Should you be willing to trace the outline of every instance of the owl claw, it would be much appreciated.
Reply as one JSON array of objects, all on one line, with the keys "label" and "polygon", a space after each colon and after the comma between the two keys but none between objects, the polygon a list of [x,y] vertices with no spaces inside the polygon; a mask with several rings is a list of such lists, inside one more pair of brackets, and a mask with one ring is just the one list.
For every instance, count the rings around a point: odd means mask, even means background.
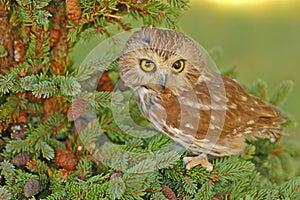
[{"label": "owl claw", "polygon": [[194,167],[198,165],[200,165],[205,168],[206,168],[206,170],[210,172],[211,171],[213,170],[213,165],[209,162],[206,154],[200,154],[200,155],[193,157],[184,157],[183,160],[184,164],[186,164],[186,169],[189,170]]}]

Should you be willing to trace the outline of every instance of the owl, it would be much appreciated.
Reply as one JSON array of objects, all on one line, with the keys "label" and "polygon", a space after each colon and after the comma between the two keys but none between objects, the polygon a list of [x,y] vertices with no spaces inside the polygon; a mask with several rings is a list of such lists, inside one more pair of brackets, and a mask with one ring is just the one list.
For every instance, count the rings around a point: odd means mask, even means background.
[{"label": "owl", "polygon": [[187,170],[195,166],[200,165],[210,171],[214,168],[206,156],[220,157],[238,154],[244,149],[245,141],[257,138],[267,138],[274,143],[283,133],[281,124],[285,122],[279,109],[269,103],[249,94],[235,81],[212,70],[208,66],[205,55],[196,43],[190,38],[182,33],[171,30],[162,29],[151,27],[146,27],[134,32],[127,42],[119,61],[120,78],[133,90],[141,112],[148,121],[157,129],[165,134],[187,150],[189,156],[182,158]]}]

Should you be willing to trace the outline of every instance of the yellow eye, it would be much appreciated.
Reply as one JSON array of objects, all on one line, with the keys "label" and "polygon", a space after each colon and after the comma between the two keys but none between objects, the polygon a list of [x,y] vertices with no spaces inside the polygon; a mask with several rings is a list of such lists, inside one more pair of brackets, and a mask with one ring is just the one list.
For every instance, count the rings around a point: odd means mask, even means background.
[{"label": "yellow eye", "polygon": [[148,72],[150,72],[154,70],[155,68],[155,64],[151,61],[146,59],[142,59],[140,62],[140,67],[141,67],[143,71]]},{"label": "yellow eye", "polygon": [[172,68],[174,72],[178,73],[182,72],[185,66],[185,64],[184,60],[180,60],[176,61],[173,65]]}]

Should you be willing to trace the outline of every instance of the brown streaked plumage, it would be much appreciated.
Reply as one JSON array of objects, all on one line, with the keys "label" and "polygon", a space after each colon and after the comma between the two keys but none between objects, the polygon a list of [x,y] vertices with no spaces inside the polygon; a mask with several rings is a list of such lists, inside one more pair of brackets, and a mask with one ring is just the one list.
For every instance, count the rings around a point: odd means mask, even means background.
[{"label": "brown streaked plumage", "polygon": [[212,166],[208,161],[206,155],[223,156],[237,154],[243,150],[246,139],[251,139],[257,137],[268,138],[273,142],[282,135],[281,125],[284,121],[278,108],[260,99],[249,94],[235,81],[208,69],[204,60],[203,54],[194,41],[183,34],[175,31],[148,27],[134,33],[128,41],[119,62],[120,74],[125,84],[134,90],[140,109],[144,116],[158,129],[187,149],[191,157],[183,158],[187,169],[200,164],[212,171]]}]

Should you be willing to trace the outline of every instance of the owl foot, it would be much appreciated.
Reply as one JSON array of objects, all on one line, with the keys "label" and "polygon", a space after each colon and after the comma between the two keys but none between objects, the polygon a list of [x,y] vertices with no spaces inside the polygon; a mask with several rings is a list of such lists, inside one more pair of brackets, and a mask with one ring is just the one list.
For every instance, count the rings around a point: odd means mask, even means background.
[{"label": "owl foot", "polygon": [[186,169],[189,170],[194,167],[198,165],[200,165],[205,168],[206,168],[207,171],[212,171],[213,169],[213,165],[209,162],[206,154],[200,154],[200,155],[193,157],[185,157],[184,156],[183,161],[186,166]]}]

